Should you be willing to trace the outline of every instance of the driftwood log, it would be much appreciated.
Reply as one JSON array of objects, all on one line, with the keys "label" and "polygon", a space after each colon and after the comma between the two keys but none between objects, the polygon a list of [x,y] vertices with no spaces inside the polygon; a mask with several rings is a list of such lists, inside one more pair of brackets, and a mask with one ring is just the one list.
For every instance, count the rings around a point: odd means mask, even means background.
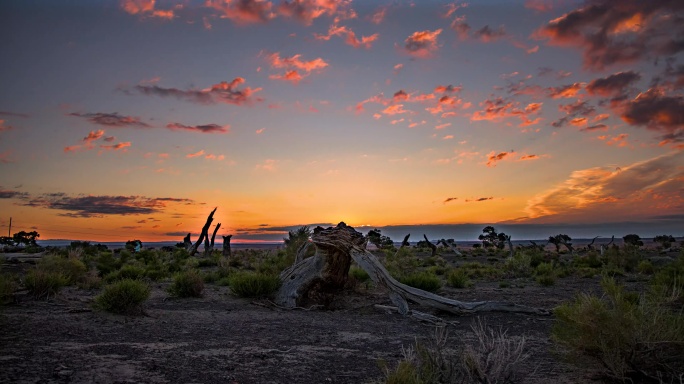
[{"label": "driftwood log", "polygon": [[211,254],[214,248],[215,242],[216,233],[217,233],[221,225],[221,223],[217,223],[217,224],[209,241],[208,235],[205,239],[205,243],[204,254],[206,256],[212,255]]},{"label": "driftwood log", "polygon": [[457,248],[455,243],[450,239],[451,240],[440,239],[437,243],[437,245],[442,244],[446,247],[450,248],[457,256],[463,256],[463,255]]},{"label": "driftwood log", "polygon": [[431,249],[431,257],[433,257],[436,255],[437,251],[437,246],[430,242],[425,234],[424,233],[424,237],[425,241],[427,244]]},{"label": "driftwood log", "polygon": [[275,298],[277,304],[290,308],[317,305],[328,306],[337,292],[344,289],[352,259],[369,274],[370,278],[379,286],[387,290],[390,299],[402,315],[412,315],[408,302],[410,301],[421,305],[456,314],[464,314],[485,311],[493,311],[514,312],[545,315],[550,314],[547,310],[529,307],[506,302],[481,301],[477,302],[464,302],[447,298],[403,284],[394,279],[375,256],[366,249],[367,239],[359,232],[342,222],[335,227],[324,229],[319,226],[315,229],[311,239],[317,251],[314,256],[301,260],[282,272],[280,278],[282,284]]},{"label": "driftwood log", "polygon": [[208,231],[213,221],[213,216],[217,208],[214,208],[208,216],[204,226],[203,227],[199,239],[190,247],[189,252],[191,256],[194,256],[198,249],[199,245],[201,245],[204,239],[208,238]]}]

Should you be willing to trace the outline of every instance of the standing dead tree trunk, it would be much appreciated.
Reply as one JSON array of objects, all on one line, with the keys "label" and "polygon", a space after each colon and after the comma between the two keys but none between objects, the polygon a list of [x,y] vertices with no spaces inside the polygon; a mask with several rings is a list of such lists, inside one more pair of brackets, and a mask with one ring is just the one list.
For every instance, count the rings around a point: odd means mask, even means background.
[{"label": "standing dead tree trunk", "polygon": [[192,247],[191,234],[192,233],[188,233],[184,238],[183,240],[184,248],[189,251],[190,251],[191,247]]},{"label": "standing dead tree trunk", "polygon": [[208,237],[209,236],[205,237],[205,244],[204,255],[206,256],[210,256],[214,248],[216,234],[219,229],[221,225],[221,223],[217,223],[216,227],[215,227],[212,235],[210,240],[210,242]]},{"label": "standing dead tree trunk", "polygon": [[221,236],[223,237],[223,241],[222,254],[225,257],[230,257],[231,255],[231,247],[230,243],[232,236],[233,235],[229,235],[225,236]]},{"label": "standing dead tree trunk", "polygon": [[614,243],[615,236],[613,235],[610,242],[604,246],[605,245],[601,245],[600,248],[600,254],[603,258],[604,255],[605,249],[605,247],[607,247]]},{"label": "standing dead tree trunk", "polygon": [[439,296],[401,283],[394,279],[375,256],[366,249],[367,239],[359,232],[341,222],[337,227],[328,229],[316,228],[311,240],[317,249],[316,254],[295,264],[281,273],[280,278],[282,285],[276,295],[276,302],[286,307],[302,306],[316,304],[328,305],[335,293],[342,289],[347,278],[351,259],[364,269],[378,286],[388,290],[390,299],[397,307],[399,312],[405,315],[421,313],[409,309],[408,301],[456,314],[463,314],[484,311],[497,311],[527,313],[545,315],[550,314],[546,310],[509,303],[484,301],[476,302],[463,302]]},{"label": "standing dead tree trunk", "polygon": [[435,256],[437,251],[437,246],[431,243],[428,239],[426,235],[424,233],[424,238],[427,244],[431,249],[431,257]]},{"label": "standing dead tree trunk", "polygon": [[512,259],[515,253],[513,245],[511,239],[511,235],[507,235],[506,234],[505,239],[509,248],[509,259]]},{"label": "standing dead tree trunk", "polygon": [[410,244],[408,240],[410,236],[410,234],[409,232],[404,238],[400,246],[400,249],[404,247],[410,246]]},{"label": "standing dead tree trunk", "polygon": [[200,236],[196,243],[194,243],[189,251],[191,256],[194,256],[195,253],[197,253],[198,248],[201,243],[202,245],[203,240],[207,238],[208,236],[208,230],[213,220],[213,216],[217,208],[214,208],[208,216],[205,224],[202,229]]}]

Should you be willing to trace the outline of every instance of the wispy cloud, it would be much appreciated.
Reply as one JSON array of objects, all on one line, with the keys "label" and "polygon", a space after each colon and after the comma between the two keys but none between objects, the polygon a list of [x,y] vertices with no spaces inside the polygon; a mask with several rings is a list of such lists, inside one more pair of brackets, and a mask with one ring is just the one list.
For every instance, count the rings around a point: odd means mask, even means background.
[{"label": "wispy cloud", "polygon": [[113,113],[79,113],[73,112],[68,115],[86,119],[92,123],[109,127],[122,127],[145,128],[149,128],[152,126],[142,121],[138,117],[121,115],[115,112]]},{"label": "wispy cloud", "polygon": [[109,215],[126,215],[151,214],[161,212],[170,204],[193,204],[194,200],[181,198],[153,198],[141,196],[111,196],[107,195],[71,196],[64,193],[51,193],[41,195],[21,204],[25,206],[36,207],[66,211],[62,216],[89,218],[87,217],[101,217]]},{"label": "wispy cloud", "polygon": [[681,166],[684,162],[684,152],[676,152],[619,167],[595,167],[572,172],[568,179],[531,199],[528,203],[527,212],[531,218],[550,216],[558,220],[577,218],[585,220],[592,217],[604,219],[610,216],[614,221],[634,217],[654,216],[660,214],[684,214],[684,198],[681,193],[681,187],[684,180],[684,170]]},{"label": "wispy cloud", "polygon": [[221,17],[229,19],[237,24],[242,25],[256,23],[264,23],[276,17],[276,14],[273,10],[273,3],[270,1],[256,0],[206,0],[205,5],[219,12]]},{"label": "wispy cloud", "polygon": [[[128,13],[134,15],[138,15],[144,17],[153,17],[165,19],[174,19],[174,9],[160,10],[162,9],[155,9],[156,0],[122,0],[120,4],[123,10]],[[176,7],[182,8],[183,4],[178,4]]]},{"label": "wispy cloud", "polygon": [[193,126],[189,126],[179,123],[173,123],[166,124],[166,128],[173,130],[180,130],[193,132],[206,133],[226,133],[230,132],[230,126],[228,125],[223,126],[216,124],[197,125]]},{"label": "wispy cloud", "polygon": [[146,85],[140,84],[134,87],[136,91],[142,94],[163,97],[169,97],[194,103],[208,105],[210,104],[223,103],[235,105],[250,105],[255,101],[262,101],[262,99],[252,97],[256,92],[261,91],[261,88],[254,88],[246,87],[242,89],[237,88],[245,83],[245,79],[238,77],[229,82],[223,81],[208,88],[183,90],[175,88],[166,88],[155,85]]},{"label": "wispy cloud", "polygon": [[344,26],[338,26],[336,23],[330,26],[327,35],[314,33],[314,37],[319,40],[323,40],[328,41],[334,36],[340,37],[344,39],[345,44],[349,45],[355,48],[362,48],[369,49],[372,45],[379,37],[378,32],[369,36],[363,36],[359,39],[351,28]]},{"label": "wispy cloud", "polygon": [[289,81],[296,84],[304,78],[310,75],[314,71],[320,71],[326,68],[329,64],[321,58],[317,58],[309,61],[302,60],[300,54],[293,55],[292,57],[281,57],[279,52],[269,53],[262,52],[261,55],[265,57],[272,69],[283,69],[287,70],[283,73],[274,74],[269,76],[268,78]]}]

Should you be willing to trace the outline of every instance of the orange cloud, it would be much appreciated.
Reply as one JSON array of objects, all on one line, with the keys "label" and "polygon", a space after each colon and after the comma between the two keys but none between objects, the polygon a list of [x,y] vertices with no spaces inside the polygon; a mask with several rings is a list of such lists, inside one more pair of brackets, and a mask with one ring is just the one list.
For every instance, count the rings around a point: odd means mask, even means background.
[{"label": "orange cloud", "polygon": [[518,108],[518,104],[499,97],[493,100],[488,99],[479,104],[485,108],[479,111],[474,112],[470,119],[473,121],[498,121],[510,117],[518,117],[522,122],[520,126],[527,126],[537,124],[542,120],[538,118],[531,121],[530,116],[541,112],[541,110],[543,103],[531,103],[522,109]]},{"label": "orange cloud", "polygon": [[387,12],[387,7],[381,7],[375,12],[370,16],[370,21],[375,24],[380,24],[383,22]]},{"label": "orange cloud", "polygon": [[122,150],[125,152],[127,148],[131,146],[131,142],[121,142],[114,145],[100,145],[100,148],[107,150]]},{"label": "orange cloud", "polygon": [[171,130],[184,130],[193,132],[206,133],[228,133],[230,130],[230,125],[222,126],[215,124],[210,124],[193,126],[189,126],[178,123],[170,123],[165,127]]},{"label": "orange cloud", "polygon": [[123,10],[128,13],[133,15],[148,16],[161,18],[166,19],[172,19],[174,16],[174,10],[161,10],[155,9],[155,4],[156,0],[122,0],[120,4]]},{"label": "orange cloud", "polygon": [[450,126],[453,124],[451,123],[443,123],[445,124],[441,124],[436,126],[435,127],[436,130],[440,130]]},{"label": "orange cloud", "polygon": [[324,15],[333,16],[337,19],[349,19],[356,18],[356,12],[350,6],[352,0],[296,0],[288,1],[286,0],[281,2],[278,8],[278,12],[285,17],[291,17],[297,19],[306,25],[311,25],[314,20]]},{"label": "orange cloud", "polygon": [[74,152],[81,148],[81,146],[79,145],[74,145],[65,147],[64,148],[63,150],[65,153]]},{"label": "orange cloud", "polygon": [[278,80],[289,81],[296,85],[297,84],[304,78],[297,70],[290,70],[285,72],[285,74],[279,74],[269,75],[269,78]]},{"label": "orange cloud", "polygon": [[550,97],[554,99],[561,98],[569,98],[576,97],[579,92],[584,88],[584,85],[580,83],[575,83],[564,86],[548,88],[548,93]]},{"label": "orange cloud", "polygon": [[438,29],[433,31],[426,30],[422,31],[416,31],[405,40],[404,48],[407,53],[415,57],[419,57],[424,58],[432,56],[433,53],[437,51],[439,47],[437,40],[443,29]]},{"label": "orange cloud", "polygon": [[96,131],[90,131],[88,135],[84,138],[82,140],[88,144],[91,144],[91,142],[99,139],[104,136],[105,131],[103,130],[100,130]]},{"label": "orange cloud", "polygon": [[359,40],[354,32],[349,28],[345,26],[338,26],[334,24],[330,26],[327,35],[317,34],[315,32],[314,36],[316,39],[328,41],[333,36],[343,37],[346,44],[356,48],[360,48],[362,47],[367,49],[371,48],[373,42],[377,40],[379,36],[377,33],[370,36],[362,36],[360,40]]},{"label": "orange cloud", "polygon": [[187,153],[186,158],[192,158],[199,157],[205,155],[205,151],[203,150],[201,150],[195,153],[188,154]]},{"label": "orange cloud", "polygon": [[[538,12],[548,12],[554,9],[554,4],[554,0],[526,0],[524,4],[526,8],[534,10]],[[560,1],[556,0],[555,2],[557,3]]]},{"label": "orange cloud", "polygon": [[496,152],[492,151],[487,156],[488,160],[486,164],[487,167],[495,167],[497,162],[502,160],[511,154],[507,152],[501,152],[497,154]]},{"label": "orange cloud", "polygon": [[409,111],[403,109],[404,104],[398,104],[394,105],[391,105],[386,108],[382,111],[383,114],[388,115],[394,115],[398,114],[409,113]]}]

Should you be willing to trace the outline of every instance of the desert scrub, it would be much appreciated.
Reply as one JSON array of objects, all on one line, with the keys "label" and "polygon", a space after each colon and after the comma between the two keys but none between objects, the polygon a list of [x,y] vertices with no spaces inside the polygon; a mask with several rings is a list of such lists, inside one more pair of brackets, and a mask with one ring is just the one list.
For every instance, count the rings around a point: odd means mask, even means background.
[{"label": "desert scrub", "polygon": [[43,269],[31,269],[26,275],[24,279],[24,286],[35,299],[44,297],[49,299],[50,296],[55,296],[63,287],[68,285],[69,280],[65,275],[60,272],[41,270]]},{"label": "desert scrub", "polygon": [[175,275],[173,284],[169,288],[169,293],[176,297],[201,297],[204,290],[204,283],[203,276],[196,271],[192,270],[181,272]]},{"label": "desert scrub", "polygon": [[120,269],[110,273],[103,278],[107,282],[113,282],[118,280],[131,279],[140,279],[144,277],[146,272],[144,268],[139,266],[133,265],[125,265]]},{"label": "desert scrub", "polygon": [[105,286],[102,293],[95,298],[95,308],[117,314],[142,314],[142,304],[150,297],[150,289],[148,285],[142,281],[129,279],[124,279]]},{"label": "desert scrub", "polygon": [[66,278],[66,285],[72,285],[81,281],[85,278],[87,271],[87,267],[83,262],[76,258],[67,258],[57,255],[50,255],[42,258],[37,264],[37,269],[44,271],[60,273]]},{"label": "desert scrub", "polygon": [[390,250],[384,250],[385,256],[381,261],[387,270],[393,277],[398,278],[398,277],[410,274],[419,269],[422,263],[416,256],[412,248],[404,247],[395,252]]},{"label": "desert scrub", "polygon": [[254,272],[238,272],[232,274],[229,278],[229,287],[234,294],[240,297],[251,298],[271,296],[280,286],[280,281],[277,275],[266,274]]},{"label": "desert scrub", "polygon": [[416,342],[414,347],[402,348],[403,358],[393,370],[389,369],[386,363],[380,362],[386,374],[385,383],[397,384],[412,383],[426,384],[430,383],[514,383],[518,381],[518,374],[520,369],[529,357],[526,348],[525,337],[514,338],[507,335],[506,331],[491,329],[479,318],[471,324],[471,329],[474,335],[475,342],[463,344],[457,349],[453,349],[453,343],[448,341],[448,335],[444,327],[436,327],[433,339],[427,342]]},{"label": "desert scrub", "polygon": [[552,264],[550,263],[540,263],[535,269],[536,282],[543,286],[550,286],[555,284],[556,278],[556,274]]},{"label": "desert scrub", "polygon": [[472,283],[465,272],[460,269],[453,269],[448,273],[447,278],[447,285],[452,287],[462,289],[460,288],[464,288],[471,287]]},{"label": "desert scrub", "polygon": [[536,267],[539,263],[533,266],[532,263],[532,256],[526,251],[520,251],[515,253],[513,257],[506,259],[504,266],[504,270],[514,277],[527,277],[531,276],[533,267]]},{"label": "desert scrub", "polygon": [[557,320],[552,329],[552,338],[560,349],[571,361],[583,367],[588,362],[593,361],[604,376],[626,382],[676,382],[684,370],[684,317],[679,309],[674,311],[667,304],[672,295],[658,290],[652,290],[639,297],[625,292],[624,287],[618,284],[611,278],[604,278],[601,283],[604,293],[603,298],[582,293],[572,302],[563,304],[554,310]]},{"label": "desert scrub", "polygon": [[638,265],[637,267],[637,271],[641,274],[645,274],[650,275],[654,273],[654,268],[652,264],[649,260],[642,260]]},{"label": "desert scrub", "polygon": [[432,292],[436,292],[442,287],[442,283],[440,279],[436,276],[427,272],[420,272],[401,276],[398,280],[402,283],[425,291]]},{"label": "desert scrub", "polygon": [[10,302],[13,294],[17,286],[14,278],[12,275],[0,273],[0,305],[4,305]]}]

